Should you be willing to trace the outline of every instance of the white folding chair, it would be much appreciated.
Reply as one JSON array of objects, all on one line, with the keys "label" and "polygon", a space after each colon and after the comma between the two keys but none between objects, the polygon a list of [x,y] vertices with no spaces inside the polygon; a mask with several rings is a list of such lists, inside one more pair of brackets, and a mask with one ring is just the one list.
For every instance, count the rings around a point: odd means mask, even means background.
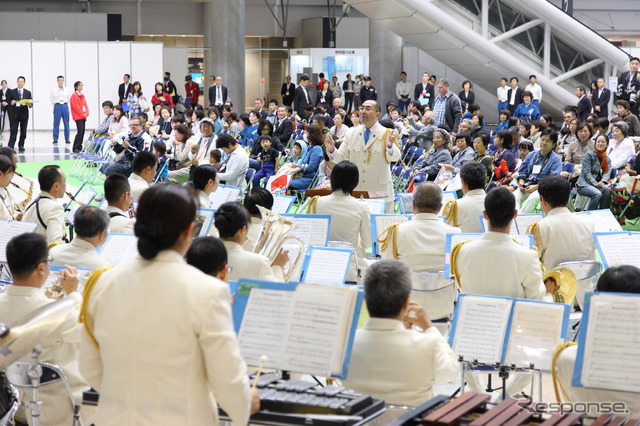
[{"label": "white folding chair", "polygon": [[411,300],[416,302],[423,306],[427,314],[444,336],[446,336],[448,332],[450,324],[450,318],[454,310],[454,306],[457,296],[457,289],[453,278],[448,279],[444,277],[444,272],[418,271],[413,272],[413,286],[411,296]]},{"label": "white folding chair", "polygon": [[597,282],[601,274],[602,266],[600,262],[593,260],[588,261],[577,261],[560,263],[557,267],[564,267],[570,269],[575,274],[577,282],[576,294],[575,297],[579,307],[582,311],[583,308],[585,293],[588,292],[594,291]]}]

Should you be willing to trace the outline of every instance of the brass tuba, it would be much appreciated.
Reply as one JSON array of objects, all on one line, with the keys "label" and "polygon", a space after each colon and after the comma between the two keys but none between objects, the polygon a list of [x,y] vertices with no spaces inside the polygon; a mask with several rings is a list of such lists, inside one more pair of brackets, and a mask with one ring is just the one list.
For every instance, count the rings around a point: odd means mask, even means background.
[{"label": "brass tuba", "polygon": [[298,268],[304,259],[305,251],[304,243],[298,238],[287,234],[295,225],[281,216],[261,206],[258,206],[262,216],[263,224],[259,237],[252,252],[261,254],[267,257],[270,263],[274,261],[280,251],[286,242],[290,240],[294,241],[299,246],[299,250],[294,261],[289,260],[286,268],[283,272],[285,282],[289,282],[294,272]]},{"label": "brass tuba", "polygon": [[568,268],[562,267],[556,267],[543,276],[543,282],[547,285],[547,280],[551,280],[555,282],[555,289],[553,292],[553,301],[557,303],[564,303],[572,305],[576,293],[577,285],[577,280],[573,271]]}]

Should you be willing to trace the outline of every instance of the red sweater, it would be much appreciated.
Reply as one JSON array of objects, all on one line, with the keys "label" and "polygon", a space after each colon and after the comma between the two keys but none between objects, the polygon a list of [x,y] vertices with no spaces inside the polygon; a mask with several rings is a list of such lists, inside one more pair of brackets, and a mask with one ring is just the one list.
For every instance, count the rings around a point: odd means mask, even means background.
[{"label": "red sweater", "polygon": [[89,114],[89,109],[84,94],[74,91],[70,98],[70,107],[72,118],[75,121],[86,119]]}]

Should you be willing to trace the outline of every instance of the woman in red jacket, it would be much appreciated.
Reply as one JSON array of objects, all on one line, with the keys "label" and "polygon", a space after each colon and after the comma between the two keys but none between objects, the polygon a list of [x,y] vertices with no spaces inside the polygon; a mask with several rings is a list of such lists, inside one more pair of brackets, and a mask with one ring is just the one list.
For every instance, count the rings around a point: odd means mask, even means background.
[{"label": "woman in red jacket", "polygon": [[152,105],[160,104],[163,106],[167,106],[171,108],[171,109],[176,108],[171,96],[168,93],[164,92],[164,87],[162,83],[158,82],[155,86],[155,92],[151,100]]},{"label": "woman in red jacket", "polygon": [[83,83],[77,80],[74,84],[74,91],[69,100],[72,118],[75,122],[77,127],[77,133],[75,137],[72,150],[74,152],[78,152],[82,151],[86,120],[89,115],[89,108],[85,96],[82,92],[83,88]]}]

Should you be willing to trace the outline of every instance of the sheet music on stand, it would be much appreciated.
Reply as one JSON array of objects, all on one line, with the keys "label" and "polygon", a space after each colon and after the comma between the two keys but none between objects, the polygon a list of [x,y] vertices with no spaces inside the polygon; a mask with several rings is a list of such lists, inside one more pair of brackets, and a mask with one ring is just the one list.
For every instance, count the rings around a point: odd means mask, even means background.
[{"label": "sheet music on stand", "polygon": [[282,216],[293,223],[294,227],[288,234],[296,237],[303,241],[305,246],[326,246],[328,242],[328,237],[331,220],[331,215],[305,214],[283,214]]},{"label": "sheet music on stand", "polygon": [[[400,210],[402,214],[413,214],[412,204],[413,198],[413,193],[402,193],[397,195],[399,199]],[[457,200],[458,196],[456,191],[443,191],[442,196],[443,194],[442,200],[443,208],[437,213],[442,216],[444,207],[448,201],[453,200]]]},{"label": "sheet music on stand", "polygon": [[593,233],[594,240],[605,270],[612,266],[629,265],[640,267],[640,256],[637,254],[640,253],[640,233],[622,231],[620,232],[609,232],[601,233],[597,232]]},{"label": "sheet music on stand", "polygon": [[208,236],[212,227],[214,222],[214,218],[215,210],[210,209],[198,208],[196,214],[196,221],[195,219],[196,227],[196,236],[201,237]]},{"label": "sheet music on stand", "polygon": [[319,247],[309,246],[307,250],[302,268],[303,272],[301,282],[312,284],[337,285],[343,285],[345,282],[352,254],[352,250],[348,249],[327,247]]},{"label": "sheet music on stand", "polygon": [[[86,187],[83,191],[78,193],[75,197],[77,201],[71,201],[67,206],[68,211],[66,212],[65,219],[73,226],[75,212],[83,205],[89,205],[97,195],[97,193],[94,189],[90,187]],[[69,205],[73,206],[69,209],[69,206]]]},{"label": "sheet music on stand", "polygon": [[618,232],[622,231],[622,227],[609,208],[600,210],[594,210],[577,212],[575,214],[585,219],[592,224],[594,232]]},{"label": "sheet music on stand", "polygon": [[640,294],[590,292],[585,295],[584,310],[579,334],[578,347],[572,382],[573,386],[580,387],[639,393],[640,373],[638,366],[638,355],[640,351]]},{"label": "sheet music on stand", "polygon": [[569,305],[523,299],[467,294],[460,294],[455,308],[449,342],[454,352],[466,361],[477,361],[481,364],[492,365],[498,363],[502,365],[514,365],[518,368],[529,368],[532,364],[536,369],[550,370],[552,357],[556,346],[565,340],[570,310]]},{"label": "sheet music on stand", "polygon": [[6,254],[6,247],[8,243],[13,237],[26,233],[30,233],[34,232],[38,229],[39,225],[35,223],[18,221],[0,220],[0,263],[5,264],[7,263]]},{"label": "sheet music on stand", "polygon": [[246,363],[251,366],[259,366],[261,355],[268,355],[268,361],[265,367],[328,377],[346,378],[350,355],[363,296],[354,286],[334,286],[288,283],[273,283],[257,281],[241,280],[238,284],[238,289],[232,310],[241,354]]},{"label": "sheet music on stand", "polygon": [[271,211],[276,214],[287,214],[294,202],[296,197],[294,196],[276,194],[272,197],[274,197],[274,202]]},{"label": "sheet music on stand", "polygon": [[377,240],[378,236],[384,232],[388,227],[397,223],[403,223],[411,220],[411,215],[381,214],[370,214],[371,226],[372,253],[375,257],[381,254],[378,241]]},{"label": "sheet music on stand", "polygon": [[237,187],[220,184],[217,190],[209,195],[209,197],[211,204],[210,209],[217,210],[223,203],[237,201],[239,200],[242,191],[241,188]]},{"label": "sheet music on stand", "polygon": [[[526,233],[528,226],[543,219],[545,215],[535,213],[537,214],[519,214],[516,219],[511,222],[510,235],[527,235]],[[489,227],[488,222],[481,214],[479,218],[482,224],[482,228],[484,232],[487,232]]]},{"label": "sheet music on stand", "polygon": [[[472,241],[480,239],[485,234],[481,233],[446,233],[445,254],[445,263],[444,274],[445,278],[452,278],[451,272],[451,250],[459,243]],[[531,235],[517,235],[511,234],[511,236],[515,242],[519,243],[528,248],[534,245],[534,237]]]},{"label": "sheet music on stand", "polygon": [[357,200],[366,204],[368,208],[370,214],[384,214],[386,210],[386,199],[362,198],[357,198]]},{"label": "sheet music on stand", "polygon": [[131,234],[124,234],[114,233],[108,235],[106,242],[101,246],[98,249],[99,254],[106,260],[113,265],[117,265],[123,262],[135,259],[138,255],[137,241],[137,237]]}]

